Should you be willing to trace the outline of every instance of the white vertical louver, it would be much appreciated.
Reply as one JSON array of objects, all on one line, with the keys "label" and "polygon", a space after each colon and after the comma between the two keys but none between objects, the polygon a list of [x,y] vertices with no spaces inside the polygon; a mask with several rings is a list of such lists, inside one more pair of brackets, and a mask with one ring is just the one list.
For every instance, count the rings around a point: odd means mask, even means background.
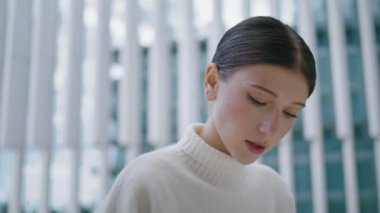
[{"label": "white vertical louver", "polygon": [[241,0],[242,10],[243,19],[245,19],[251,16],[251,1],[249,0]]},{"label": "white vertical louver", "polygon": [[98,19],[96,32],[95,55],[95,67],[94,106],[94,116],[93,120],[94,126],[92,133],[95,134],[91,137],[93,141],[99,145],[109,143],[108,128],[109,124],[110,112],[110,103],[111,99],[110,94],[110,65],[111,61],[110,34],[110,30],[109,24],[110,20],[111,8],[112,1],[108,0],[98,0],[97,7],[98,15]]},{"label": "white vertical louver", "polygon": [[63,117],[63,126],[62,141],[69,145],[75,146],[79,144],[81,133],[80,135],[81,123],[80,113],[82,92],[82,71],[84,38],[83,19],[83,0],[71,0],[69,3],[70,6],[68,11],[68,45],[67,49],[68,55],[67,65],[64,70],[65,74],[63,93],[64,98]]},{"label": "white vertical louver", "polygon": [[336,132],[337,136],[342,142],[342,150],[345,187],[346,201],[346,211],[349,213],[355,213],[359,212],[358,188],[354,144],[354,134],[352,113],[350,95],[349,79],[348,72],[347,59],[346,40],[341,5],[342,1],[336,0],[327,0],[328,22],[328,32],[331,56],[331,66],[334,97],[334,103],[336,127]]},{"label": "white vertical louver", "polygon": [[208,62],[211,62],[212,58],[214,54],[218,44],[224,33],[225,29],[222,18],[222,12],[223,8],[222,4],[222,0],[212,0],[213,4],[212,5],[212,10],[213,14],[211,23],[210,24],[210,29],[208,41],[207,48],[208,46]]},{"label": "white vertical louver", "polygon": [[270,10],[270,12],[271,16],[277,19],[281,19],[280,6],[281,6],[280,4],[280,0],[269,0]]},{"label": "white vertical louver", "polygon": [[178,101],[177,110],[178,120],[178,137],[182,135],[189,124],[200,121],[200,91],[199,87],[201,86],[200,79],[199,56],[199,50],[193,20],[194,20],[193,9],[193,0],[184,0],[180,6],[181,13],[181,22],[179,27],[178,50],[178,90]]},{"label": "white vertical louver", "polygon": [[380,108],[380,100],[379,69],[377,55],[377,46],[375,38],[374,17],[372,10],[374,1],[366,0],[357,1],[360,31],[360,38],[361,46],[364,81],[365,92],[366,96],[367,116],[370,137],[374,140],[375,154],[374,153],[375,158],[376,174],[378,198],[378,202],[380,205]]},{"label": "white vertical louver", "polygon": [[42,160],[42,172],[40,181],[41,185],[39,212],[44,213],[50,212],[50,193],[51,185],[50,176],[52,156],[53,136],[52,138],[53,126],[53,112],[54,92],[53,83],[56,64],[57,39],[58,21],[58,2],[55,0],[37,0],[35,3],[35,12],[33,34],[31,57],[31,75],[29,89],[29,97],[26,142],[29,144],[35,144],[40,148]]},{"label": "white vertical louver", "polygon": [[171,95],[171,82],[172,84],[171,74],[169,66],[169,32],[167,21],[167,4],[166,0],[155,0],[153,3],[153,18],[154,40],[149,52],[149,59],[148,86],[148,98],[149,96],[148,105],[148,141],[157,148],[162,147],[170,143],[171,133],[170,129],[171,119],[170,113],[171,101],[173,98]]},{"label": "white vertical louver", "polygon": [[36,16],[34,20],[31,61],[30,82],[29,89],[28,116],[26,140],[28,143],[37,145],[41,147],[50,147],[53,140],[52,135],[53,103],[54,92],[53,83],[56,64],[57,38],[58,22],[58,8],[57,1],[36,0],[35,9]]},{"label": "white vertical louver", "polygon": [[27,94],[30,65],[31,28],[31,4],[29,1],[17,0],[8,2],[8,11],[5,46],[4,64],[2,84],[2,98],[1,103],[2,105],[0,115],[1,120],[0,127],[0,144],[5,145],[9,145],[17,148],[23,146],[25,141],[27,105]]},{"label": "white vertical louver", "polygon": [[142,71],[141,67],[142,57],[138,38],[139,12],[138,2],[135,0],[127,0],[126,3],[125,17],[126,29],[125,45],[121,51],[121,60],[124,72],[119,84],[119,104],[118,108],[119,122],[119,143],[127,147],[127,156],[126,163],[132,160],[140,154],[142,138],[142,133],[141,128],[142,122],[141,118],[142,108],[142,90],[141,81]]},{"label": "white vertical louver", "polygon": [[110,23],[111,6],[113,1],[109,0],[98,0],[97,5],[98,20],[97,25],[96,32],[95,55],[95,75],[94,98],[94,113],[92,125],[93,129],[91,132],[93,134],[91,142],[95,142],[100,152],[99,166],[100,182],[99,189],[100,187],[99,193],[97,196],[97,203],[100,203],[103,198],[105,197],[109,187],[110,182],[108,160],[108,150],[110,141],[108,131],[109,124],[111,114],[110,107],[111,100],[110,79],[111,50],[110,45]]},{"label": "white vertical louver", "polygon": [[[7,1],[3,0],[4,1],[0,1],[0,112],[1,112],[2,104],[2,94],[4,66],[5,45],[6,34],[7,18],[8,11],[7,8]],[[1,119],[1,113],[0,114],[0,121]],[[0,130],[1,128],[1,122],[0,124]],[[0,146],[1,144],[1,139],[0,141]]]},{"label": "white vertical louver", "polygon": [[81,112],[82,84],[82,69],[84,45],[84,35],[83,16],[84,4],[83,0],[71,0],[69,3],[68,18],[68,48],[67,46],[68,58],[67,65],[64,70],[65,74],[63,93],[63,122],[62,141],[69,146],[71,153],[70,166],[71,169],[70,176],[71,174],[69,194],[70,192],[68,207],[69,211],[74,213],[79,211],[79,199],[80,187],[79,182],[80,178],[81,150]]},{"label": "white vertical louver", "polygon": [[7,22],[6,24],[4,66],[2,82],[0,86],[2,86],[1,92],[2,92],[0,104],[2,105],[0,108],[0,145],[7,145],[13,148],[15,152],[15,164],[12,165],[13,171],[11,175],[12,184],[8,210],[12,213],[17,212],[21,212],[22,185],[25,138],[26,134],[27,98],[27,92],[29,79],[30,63],[31,30],[32,8],[31,2],[27,0],[15,0],[13,1],[7,1]]},{"label": "white vertical louver", "polygon": [[299,33],[309,46],[316,60],[317,72],[317,76],[315,88],[313,93],[307,102],[307,106],[304,112],[304,120],[303,122],[304,136],[310,143],[310,154],[311,170],[313,206],[314,212],[318,212],[323,213],[327,212],[327,200],[325,166],[324,160],[325,162],[323,143],[323,128],[320,95],[320,85],[319,80],[320,78],[318,68],[319,68],[318,63],[317,41],[314,17],[314,13],[311,7],[311,0],[299,0]]}]

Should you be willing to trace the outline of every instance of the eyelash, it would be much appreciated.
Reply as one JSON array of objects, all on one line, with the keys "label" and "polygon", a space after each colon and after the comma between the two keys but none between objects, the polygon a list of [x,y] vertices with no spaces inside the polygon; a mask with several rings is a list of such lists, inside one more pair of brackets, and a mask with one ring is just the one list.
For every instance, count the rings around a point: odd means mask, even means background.
[{"label": "eyelash", "polygon": [[[260,106],[264,106],[268,103],[258,101],[258,100],[250,95],[248,95],[248,99],[255,105],[258,106],[262,107]],[[299,117],[297,115],[286,112],[284,112],[285,116],[289,118],[295,118]]]},{"label": "eyelash", "polygon": [[265,102],[261,102],[256,99],[250,95],[248,95],[249,100],[254,104],[258,106],[264,106],[267,104]]},{"label": "eyelash", "polygon": [[286,112],[283,112],[286,114],[284,115],[290,118],[297,118],[298,116],[297,115]]}]

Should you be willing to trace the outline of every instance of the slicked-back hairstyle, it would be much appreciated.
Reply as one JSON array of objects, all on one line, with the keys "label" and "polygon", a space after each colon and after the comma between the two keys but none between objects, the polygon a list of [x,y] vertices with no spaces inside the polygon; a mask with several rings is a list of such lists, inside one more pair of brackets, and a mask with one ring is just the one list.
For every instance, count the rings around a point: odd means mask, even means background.
[{"label": "slicked-back hairstyle", "polygon": [[307,45],[304,41],[292,28],[278,20],[271,17],[256,16],[246,19],[236,25],[227,31],[220,40],[215,53],[213,57],[212,62],[217,65],[220,74],[223,79],[227,77],[233,72],[239,68],[247,65],[260,64],[270,64],[282,66],[292,69],[303,74],[307,81],[309,88],[309,97],[315,88],[316,72],[315,61],[312,53]]}]

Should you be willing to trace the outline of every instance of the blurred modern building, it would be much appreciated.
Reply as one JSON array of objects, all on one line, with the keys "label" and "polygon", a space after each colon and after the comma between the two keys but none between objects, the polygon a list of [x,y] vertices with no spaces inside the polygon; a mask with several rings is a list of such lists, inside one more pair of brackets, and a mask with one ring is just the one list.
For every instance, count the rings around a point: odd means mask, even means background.
[{"label": "blurred modern building", "polygon": [[285,137],[276,148],[260,159],[261,163],[268,164],[283,176],[295,194],[298,213],[376,213],[380,211],[380,0],[149,0],[2,0],[0,4],[0,212],[93,212],[105,196],[113,180],[124,166],[141,154],[175,143],[190,123],[206,121],[208,107],[204,97],[202,81],[206,64],[209,63],[218,41],[226,30],[246,17],[262,15],[276,17],[289,25],[299,33],[310,46],[317,60],[318,74],[317,88],[307,103],[307,107],[297,120],[294,130]]}]

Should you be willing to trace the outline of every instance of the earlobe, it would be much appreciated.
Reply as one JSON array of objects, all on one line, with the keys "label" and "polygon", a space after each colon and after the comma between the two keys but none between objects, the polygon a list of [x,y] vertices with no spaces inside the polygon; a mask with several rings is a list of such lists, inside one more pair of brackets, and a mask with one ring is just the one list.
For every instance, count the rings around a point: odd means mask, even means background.
[{"label": "earlobe", "polygon": [[211,63],[207,65],[207,67],[204,80],[205,88],[205,92],[206,98],[210,101],[212,101],[216,99],[218,86],[218,81],[219,75],[217,65],[213,63]]}]

